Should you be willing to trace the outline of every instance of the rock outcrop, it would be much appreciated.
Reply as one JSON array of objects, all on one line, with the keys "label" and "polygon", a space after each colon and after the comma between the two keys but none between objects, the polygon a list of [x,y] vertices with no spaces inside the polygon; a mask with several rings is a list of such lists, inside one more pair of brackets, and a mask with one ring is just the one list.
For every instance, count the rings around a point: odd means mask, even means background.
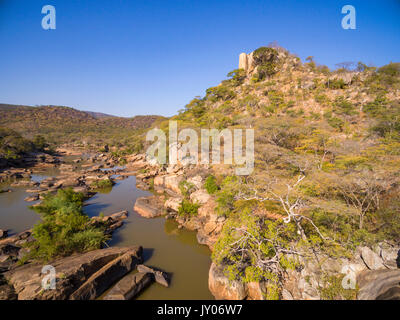
[{"label": "rock outcrop", "polygon": [[209,272],[209,278],[208,282],[209,286],[209,289],[214,296],[218,300],[242,300],[246,298],[247,294],[246,287],[242,282],[234,280],[235,281],[230,281],[227,276],[223,272],[222,267],[215,265],[217,264],[212,263]]},{"label": "rock outcrop", "polygon": [[359,274],[357,278],[357,283],[359,287],[358,300],[375,300],[386,299],[390,300],[394,299],[398,300],[400,297],[400,269],[395,270],[379,270],[365,271]]},{"label": "rock outcrop", "polygon": [[153,282],[152,276],[148,273],[138,272],[139,273],[130,274],[126,276],[119,281],[117,283],[106,295],[102,300],[129,300],[136,296],[139,293]]},{"label": "rock outcrop", "polygon": [[43,264],[33,263],[17,267],[5,273],[4,276],[15,292],[19,300],[60,300],[69,299],[73,293],[73,299],[87,298],[91,298],[95,297],[103,291],[106,286],[117,280],[130,271],[141,261],[142,249],[139,245],[134,247],[114,248],[101,249],[81,254],[76,254],[47,263],[56,269],[56,290],[44,290],[42,287],[42,281],[44,276],[42,273]]},{"label": "rock outcrop", "polygon": [[111,286],[114,282],[120,279],[134,269],[138,264],[142,262],[142,247],[136,247],[129,250],[117,258],[105,265],[93,274],[75,291],[68,297],[72,300],[91,300],[95,299]]},{"label": "rock outcrop", "polygon": [[137,199],[136,200],[135,204],[133,209],[142,216],[148,218],[152,218],[160,216],[163,214],[162,208],[162,204],[156,196],[151,196],[147,197],[141,197]]}]

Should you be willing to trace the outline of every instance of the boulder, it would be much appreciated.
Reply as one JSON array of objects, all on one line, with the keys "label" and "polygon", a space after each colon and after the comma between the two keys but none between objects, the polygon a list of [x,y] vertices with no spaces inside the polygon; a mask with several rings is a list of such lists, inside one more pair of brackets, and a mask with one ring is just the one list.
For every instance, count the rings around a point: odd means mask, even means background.
[{"label": "boulder", "polygon": [[392,299],[392,294],[395,295],[400,288],[400,269],[394,270],[387,269],[385,270],[368,270],[361,272],[357,278],[357,284],[359,288],[357,299],[361,300]]},{"label": "boulder", "polygon": [[242,300],[246,298],[247,294],[245,285],[241,282],[236,280],[232,281],[229,281],[228,277],[225,275],[221,266],[217,266],[215,263],[212,263],[209,272],[209,277],[208,281],[209,289],[213,295],[217,300]]},{"label": "boulder", "polygon": [[138,265],[137,268],[138,272],[144,273],[148,273],[153,275],[155,281],[159,284],[165,287],[169,287],[170,278],[168,274],[167,273],[160,270],[155,269],[144,265]]},{"label": "boulder", "polygon": [[141,197],[136,200],[135,204],[133,209],[142,216],[147,218],[151,218],[161,216],[163,213],[160,207],[160,204],[158,199],[154,196],[151,196],[147,197]]},{"label": "boulder", "polygon": [[69,298],[72,300],[94,300],[110,287],[114,282],[120,279],[134,269],[138,263],[142,261],[142,247],[137,247],[127,251],[121,256],[109,262],[89,277],[77,290],[73,292]]},{"label": "boulder", "polygon": [[77,187],[80,183],[79,179],[77,178],[68,178],[59,181],[60,185],[62,185],[63,188],[73,187]]},{"label": "boulder", "polygon": [[27,238],[31,237],[31,230],[28,230],[12,236],[11,237],[7,237],[1,240],[0,241],[0,246],[6,244],[15,244],[19,241],[29,239]]},{"label": "boulder", "polygon": [[[56,290],[46,290],[42,289],[42,280],[44,276],[41,272],[43,264],[32,264],[32,263],[17,267],[3,274],[9,284],[13,286],[19,300],[64,300],[69,298],[71,294],[84,284],[88,279],[100,269],[128,252],[133,257],[127,260],[140,260],[142,252],[142,247],[128,247],[120,248],[116,247],[114,248],[100,249],[81,254],[75,254],[68,257],[55,260],[47,263],[55,268],[56,272]],[[109,268],[106,273],[113,279],[118,280],[117,275],[122,275],[121,269],[125,269],[120,264],[120,268],[116,270],[116,275],[112,275],[113,268]],[[95,285],[93,288],[93,295],[99,292]],[[98,286],[102,288],[106,285]],[[77,297],[82,297],[82,294]]]},{"label": "boulder", "polygon": [[182,200],[181,198],[170,198],[164,203],[164,207],[167,209],[174,210],[172,211],[178,212],[179,208],[181,204]]},{"label": "boulder", "polygon": [[385,267],[381,258],[374,252],[369,248],[364,246],[359,249],[360,251],[360,255],[366,266],[371,270],[385,269]]},{"label": "boulder", "polygon": [[183,177],[175,174],[166,176],[165,177],[164,183],[166,188],[171,190],[179,194],[181,194],[181,192],[179,188],[179,184],[182,180],[183,182]]},{"label": "boulder", "polygon": [[39,200],[39,195],[37,194],[33,195],[32,195],[25,198],[24,201],[29,202],[31,202]]},{"label": "boulder", "polygon": [[154,177],[154,186],[163,186],[164,184],[164,176],[158,176]]},{"label": "boulder", "polygon": [[215,209],[217,205],[214,199],[210,198],[209,200],[198,209],[198,213],[199,217],[209,217],[215,214]]},{"label": "boulder", "polygon": [[130,300],[152,283],[153,279],[152,274],[139,272],[138,273],[130,274],[124,277],[119,281],[117,283],[106,295],[102,300]]},{"label": "boulder", "polygon": [[266,290],[265,283],[263,282],[249,282],[247,285],[247,290],[248,294],[247,299],[252,300],[267,300],[265,299],[266,295]]},{"label": "boulder", "polygon": [[204,204],[208,202],[209,201],[211,197],[206,190],[202,189],[200,189],[196,191],[192,193],[191,192],[190,198],[192,202],[200,204]]},{"label": "boulder", "polygon": [[193,184],[197,189],[201,189],[203,184],[203,178],[199,175],[192,177],[186,180],[188,181],[188,182]]},{"label": "boulder", "polygon": [[0,229],[0,239],[3,239],[7,237],[8,235],[8,231],[6,230]]},{"label": "boulder", "polygon": [[110,215],[111,218],[114,219],[119,220],[126,219],[128,215],[128,211],[126,210],[122,210],[124,211],[117,212]]},{"label": "boulder", "polygon": [[388,268],[392,269],[396,269],[400,267],[400,251],[399,247],[393,246],[391,246],[385,243],[381,243],[378,247],[376,251],[376,252],[382,259],[383,260],[383,264]]}]

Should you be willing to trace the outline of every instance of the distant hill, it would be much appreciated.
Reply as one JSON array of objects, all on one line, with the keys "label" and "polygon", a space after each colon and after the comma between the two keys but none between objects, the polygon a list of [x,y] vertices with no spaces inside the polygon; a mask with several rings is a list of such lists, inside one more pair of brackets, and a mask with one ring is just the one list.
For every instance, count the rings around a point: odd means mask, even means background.
[{"label": "distant hill", "polygon": [[85,112],[97,119],[103,118],[116,117],[116,116],[103,113],[99,112],[83,111]]},{"label": "distant hill", "polygon": [[89,144],[93,143],[97,144],[106,143],[114,144],[122,141],[126,141],[130,136],[139,134],[142,130],[150,127],[154,122],[166,118],[155,115],[137,116],[130,118],[118,117],[101,113],[95,112],[80,111],[70,107],[60,106],[40,106],[36,107],[20,105],[0,104],[0,127],[12,129],[18,132],[26,138],[32,138],[38,134],[43,135],[52,142],[59,143],[67,143],[81,141]]}]

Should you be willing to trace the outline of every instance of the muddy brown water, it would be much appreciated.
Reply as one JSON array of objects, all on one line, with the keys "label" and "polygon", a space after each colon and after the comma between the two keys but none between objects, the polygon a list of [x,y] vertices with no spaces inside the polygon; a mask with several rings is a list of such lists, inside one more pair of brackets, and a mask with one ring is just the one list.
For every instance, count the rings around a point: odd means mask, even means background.
[{"label": "muddy brown water", "polygon": [[[208,272],[210,264],[210,252],[208,248],[197,243],[195,232],[182,229],[178,229],[178,224],[172,220],[167,220],[162,217],[151,219],[143,218],[132,209],[136,199],[141,196],[150,195],[150,193],[136,188],[136,181],[133,175],[124,180],[118,181],[112,189],[104,190],[85,202],[84,212],[90,216],[100,215],[100,211],[106,215],[123,210],[128,210],[129,214],[122,227],[115,232],[107,245],[114,246],[142,245],[144,249],[144,263],[172,273],[171,284],[169,288],[165,288],[157,284],[152,285],[139,295],[136,299],[214,299],[208,289]],[[23,201],[29,194],[25,192],[25,188],[12,188],[13,192],[0,194],[0,229],[10,229],[11,234],[17,233],[30,228],[38,221],[39,216],[27,206],[34,204]],[[58,174],[53,170],[37,175],[33,175],[31,179],[39,181],[49,176]],[[1,184],[0,188],[9,188],[8,184]]]}]

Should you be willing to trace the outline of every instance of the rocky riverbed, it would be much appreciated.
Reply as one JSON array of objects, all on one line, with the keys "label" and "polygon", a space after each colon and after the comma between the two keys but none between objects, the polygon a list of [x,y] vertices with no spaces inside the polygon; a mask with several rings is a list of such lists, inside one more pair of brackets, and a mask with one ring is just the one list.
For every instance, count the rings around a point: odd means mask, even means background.
[{"label": "rocky riverbed", "polygon": [[[176,166],[160,167],[147,162],[145,156],[140,154],[126,157],[127,164],[120,168],[115,168],[116,160],[104,154],[98,154],[91,157],[76,156],[72,163],[63,163],[62,157],[58,160],[53,159],[28,169],[10,169],[0,173],[0,179],[16,181],[10,186],[24,186],[32,194],[26,201],[36,201],[48,192],[56,192],[59,188],[70,187],[85,194],[89,198],[95,194],[99,182],[108,185],[135,174],[137,188],[152,191],[153,195],[137,198],[133,209],[145,218],[155,218],[161,216],[174,220],[183,228],[196,231],[198,243],[205,245],[212,250],[222,230],[226,218],[215,213],[216,201],[203,187],[205,178],[210,174],[209,168],[193,166]],[[380,243],[372,247],[357,247],[352,257],[335,259],[321,253],[306,251],[296,257],[301,267],[287,271],[282,283],[281,299],[321,299],[320,290],[327,277],[344,273],[354,277],[358,285],[357,299],[368,299],[395,298],[399,296],[400,271],[399,247],[389,243]],[[222,271],[223,266],[212,264],[209,269],[208,287],[216,299],[248,299],[263,300],[268,294],[266,284],[262,282],[243,283],[239,281],[230,281]],[[25,242],[32,240],[29,231],[7,238],[7,230],[0,230],[0,246],[3,246],[0,264],[4,277],[12,287],[3,285],[3,294],[20,298],[22,284],[14,285],[10,271],[24,252],[19,246]],[[139,262],[140,258],[132,267],[120,276],[122,280],[103,298],[108,299],[129,299],[156,279],[156,271],[146,272],[144,267],[127,278],[122,277],[133,270]],[[191,202],[199,204],[198,215],[185,218],[177,214],[183,196],[179,186],[183,180],[194,186],[189,195]],[[112,215],[92,218],[92,223],[106,223],[110,233],[123,225],[126,214],[121,211]],[[79,288],[68,289],[63,298],[96,298],[104,292],[106,286],[92,296],[88,296],[85,292],[92,292],[88,289],[82,289],[73,295],[95,272],[94,271],[79,283]],[[31,174],[48,166],[54,166],[60,171],[60,175],[37,182],[30,180]],[[29,296],[23,294],[21,298]]]},{"label": "rocky riverbed", "polygon": [[[42,294],[40,281],[43,277],[39,270],[40,265],[30,261],[21,267],[18,263],[28,251],[23,245],[33,240],[30,229],[17,234],[10,233],[3,229],[0,236],[0,299],[95,299],[102,295],[101,299],[130,299],[136,296],[153,282],[157,282],[163,286],[169,286],[170,275],[156,268],[139,265],[136,273],[136,266],[143,261],[142,256],[135,253],[137,260],[134,264],[117,262],[114,256],[113,261],[118,265],[105,268],[105,264],[94,264],[81,280],[76,280],[80,275],[81,270],[80,263],[91,263],[91,252],[74,256],[74,259],[68,257],[48,262],[57,269],[57,289],[61,288],[60,294],[50,293]],[[137,173],[142,167],[139,160],[128,168],[116,166],[116,160],[100,154],[90,158],[75,154],[73,160],[69,159],[68,163],[64,163],[64,158],[47,164],[22,169],[18,168],[12,168],[2,172],[5,181],[8,181],[12,189],[22,188],[32,195],[25,199],[28,206],[30,201],[36,201],[33,205],[37,205],[46,193],[51,192],[55,193],[60,188],[70,187],[74,190],[84,193],[88,199],[97,194],[97,182],[107,181],[113,184]],[[128,216],[128,212],[125,210],[101,216],[92,216],[90,224],[106,226],[106,233],[111,234],[123,225]],[[31,179],[42,172],[44,168],[52,168],[58,170],[56,175],[42,179]],[[101,249],[97,256],[108,256],[109,249]],[[26,277],[31,272],[35,272],[36,276],[34,281]],[[77,263],[77,270],[70,270],[68,265]],[[67,274],[63,269],[67,269],[71,272]],[[125,253],[120,252],[119,256],[123,256]]]}]

